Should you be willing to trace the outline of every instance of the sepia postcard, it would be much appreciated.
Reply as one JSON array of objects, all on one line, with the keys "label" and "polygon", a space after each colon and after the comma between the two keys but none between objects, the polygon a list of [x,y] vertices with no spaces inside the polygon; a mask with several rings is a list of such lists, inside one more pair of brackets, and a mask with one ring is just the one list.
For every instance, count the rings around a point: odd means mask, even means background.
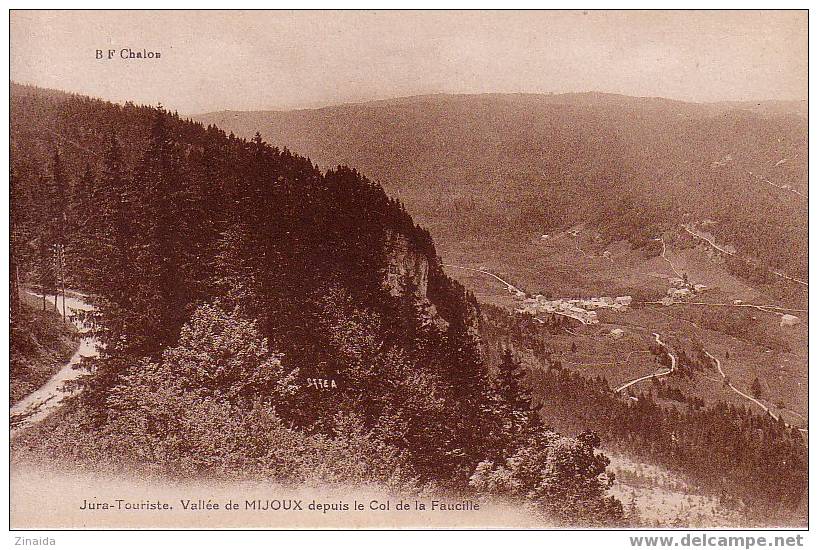
[{"label": "sepia postcard", "polygon": [[[150,11],[10,10],[9,524],[28,545],[54,544],[41,530],[513,529],[517,530],[808,529],[808,10],[679,11]],[[802,537],[775,531],[757,546],[800,546]],[[644,546],[690,546],[680,538]]]}]

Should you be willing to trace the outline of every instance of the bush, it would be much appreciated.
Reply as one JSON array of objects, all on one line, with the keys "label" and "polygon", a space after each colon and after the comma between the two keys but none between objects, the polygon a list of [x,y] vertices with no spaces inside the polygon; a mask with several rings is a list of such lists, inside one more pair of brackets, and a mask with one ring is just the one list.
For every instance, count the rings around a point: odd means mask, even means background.
[{"label": "bush", "polygon": [[548,517],[566,525],[616,525],[623,520],[623,509],[619,500],[604,496],[613,483],[613,474],[605,472],[610,460],[603,455],[595,453],[594,449],[599,443],[598,436],[588,431],[575,438],[568,438],[549,431],[535,434],[526,445],[522,446],[500,466],[488,461],[479,464],[470,480],[470,485],[479,492],[500,495],[526,501]]},{"label": "bush", "polygon": [[337,414],[332,421],[333,434],[311,434],[285,425],[275,409],[287,407],[298,390],[294,382],[297,372],[284,367],[281,356],[270,351],[265,340],[260,338],[254,322],[242,318],[235,310],[228,312],[216,303],[200,306],[181,332],[178,345],[165,351],[159,363],[144,359],[135,363],[107,397],[108,413],[101,426],[91,426],[93,416],[82,399],[72,399],[59,414],[25,434],[15,443],[17,456],[31,451],[41,459],[63,462],[65,458],[91,467],[117,471],[137,471],[178,478],[204,477],[274,479],[280,482],[361,484],[369,482],[412,491],[417,485],[405,452],[388,443],[378,430],[366,430],[360,418],[353,414]]}]

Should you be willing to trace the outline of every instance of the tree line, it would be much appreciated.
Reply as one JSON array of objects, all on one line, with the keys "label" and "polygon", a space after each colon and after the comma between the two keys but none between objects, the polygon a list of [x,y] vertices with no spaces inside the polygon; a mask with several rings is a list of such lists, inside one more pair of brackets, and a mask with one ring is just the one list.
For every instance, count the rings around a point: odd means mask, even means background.
[{"label": "tree line", "polygon": [[[266,476],[301,482],[318,472],[325,482],[373,482],[418,488],[430,485],[456,491],[503,492],[480,480],[496,465],[497,476],[523,476],[500,465],[533,448],[545,462],[563,465],[558,473],[523,478],[540,492],[522,491],[510,496],[535,501],[550,518],[557,509],[581,522],[622,522],[622,506],[606,496],[605,461],[594,451],[599,442],[590,435],[578,441],[543,430],[516,381],[519,366],[507,357],[496,377],[483,356],[475,325],[478,309],[474,296],[444,274],[428,231],[415,224],[403,205],[351,167],[340,166],[322,173],[310,160],[265,143],[259,135],[249,141],[184,119],[161,108],[116,105],[86,98],[53,96],[19,88],[12,101],[13,255],[22,275],[19,283],[56,294],[58,282],[90,294],[96,309],[90,319],[103,350],[80,381],[82,391],[67,407],[19,440],[18,447],[42,456],[89,456],[93,465],[118,464],[126,468],[156,468],[168,475]],[[428,296],[418,297],[407,279],[397,296],[384,284],[392,251],[386,236],[401,234],[428,265]],[[60,279],[51,270],[53,246],[63,249],[66,270]],[[306,379],[333,380],[332,390],[308,387]],[[571,504],[555,508],[552,501],[561,494]]]}]

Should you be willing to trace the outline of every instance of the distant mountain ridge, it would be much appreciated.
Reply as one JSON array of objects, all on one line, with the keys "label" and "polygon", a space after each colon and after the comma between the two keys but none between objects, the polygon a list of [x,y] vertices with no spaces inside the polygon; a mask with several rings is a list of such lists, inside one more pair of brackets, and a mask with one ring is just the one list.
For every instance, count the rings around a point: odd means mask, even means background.
[{"label": "distant mountain ridge", "polygon": [[696,106],[702,110],[714,113],[735,110],[746,110],[761,114],[794,115],[806,117],[808,104],[805,100],[722,101],[700,103],[656,96],[629,96],[622,94],[603,92],[541,93],[521,93],[456,94],[446,93],[423,94],[391,98],[341,102],[337,104],[284,108],[254,109],[230,109],[200,113],[192,115],[194,119],[217,116],[227,113],[289,113],[301,111],[313,111],[361,105],[395,105],[460,98],[511,99],[527,99],[540,100],[556,104],[583,104],[591,105],[640,103],[644,106],[649,104],[662,105]]},{"label": "distant mountain ridge", "polygon": [[610,239],[626,238],[639,247],[661,230],[691,221],[707,219],[716,221],[713,232],[759,262],[805,277],[807,270],[806,258],[807,130],[805,102],[770,101],[699,104],[659,98],[639,98],[590,92],[577,94],[549,94],[429,95],[294,111],[220,112],[195,117],[248,138],[258,131],[272,143],[283,143],[323,166],[354,165],[402,199],[410,212],[429,228],[444,252],[453,242],[517,239],[586,222],[599,226]]}]

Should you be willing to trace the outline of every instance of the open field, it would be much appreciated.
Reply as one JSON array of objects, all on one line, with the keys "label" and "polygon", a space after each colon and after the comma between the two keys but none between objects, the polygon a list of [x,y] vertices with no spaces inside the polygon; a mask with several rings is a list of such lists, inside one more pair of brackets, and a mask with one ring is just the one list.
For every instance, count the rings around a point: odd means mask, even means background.
[{"label": "open field", "polygon": [[[555,360],[590,377],[604,376],[612,387],[662,369],[648,350],[655,331],[673,347],[690,352],[702,348],[721,360],[726,376],[735,387],[748,394],[756,376],[763,390],[757,398],[791,425],[806,427],[807,403],[807,314],[798,312],[801,322],[793,327],[781,327],[779,313],[732,305],[736,299],[743,304],[779,305],[775,299],[730,274],[718,257],[711,257],[704,248],[679,237],[678,249],[671,244],[664,249],[633,250],[628,243],[618,242],[605,246],[592,231],[580,227],[511,244],[485,262],[478,256],[486,243],[465,243],[454,257],[444,254],[444,262],[485,269],[530,293],[541,293],[550,298],[633,295],[635,302],[655,301],[665,295],[672,278],[683,272],[692,282],[708,286],[694,301],[700,303],[727,304],[720,306],[677,304],[671,306],[636,304],[624,312],[598,310],[599,324],[571,326],[570,331],[548,336]],[[674,375],[663,379],[687,396],[699,398],[708,403],[721,400],[762,412],[761,408],[726,386],[720,373],[710,369],[694,373],[690,379]],[[483,274],[461,270],[449,270],[484,302],[508,308],[516,308],[517,300],[502,284]],[[650,380],[631,386],[634,392],[649,390]],[[615,341],[609,334],[615,327],[624,330],[623,337]],[[512,265],[525,265],[527,269],[513,270]],[[672,234],[664,240],[675,242]]]},{"label": "open field", "polygon": [[698,492],[690,483],[678,475],[663,468],[631,459],[625,455],[605,450],[606,455],[611,459],[610,469],[616,477],[611,493],[616,496],[627,506],[635,506],[643,527],[664,526],[676,526],[694,528],[732,527],[747,527],[747,520],[739,510],[726,506],[715,497]]},{"label": "open field", "polygon": [[[452,246],[438,245],[438,251],[446,263],[486,269],[498,274],[529,293],[565,297],[634,294],[647,298],[664,296],[672,278],[684,272],[693,282],[707,285],[711,291],[718,291],[720,297],[730,300],[740,299],[746,302],[762,301],[765,297],[756,289],[727,272],[722,263],[708,256],[704,247],[693,247],[687,242],[681,250],[669,244],[665,259],[661,255],[661,245],[657,242],[637,251],[627,242],[604,243],[594,231],[573,227],[572,230],[549,234],[547,238],[534,235],[522,236],[517,240],[498,235],[495,243],[473,239],[464,239]],[[467,283],[477,296],[487,302],[502,305],[502,288],[476,274],[469,274],[453,270],[449,273]]]}]

